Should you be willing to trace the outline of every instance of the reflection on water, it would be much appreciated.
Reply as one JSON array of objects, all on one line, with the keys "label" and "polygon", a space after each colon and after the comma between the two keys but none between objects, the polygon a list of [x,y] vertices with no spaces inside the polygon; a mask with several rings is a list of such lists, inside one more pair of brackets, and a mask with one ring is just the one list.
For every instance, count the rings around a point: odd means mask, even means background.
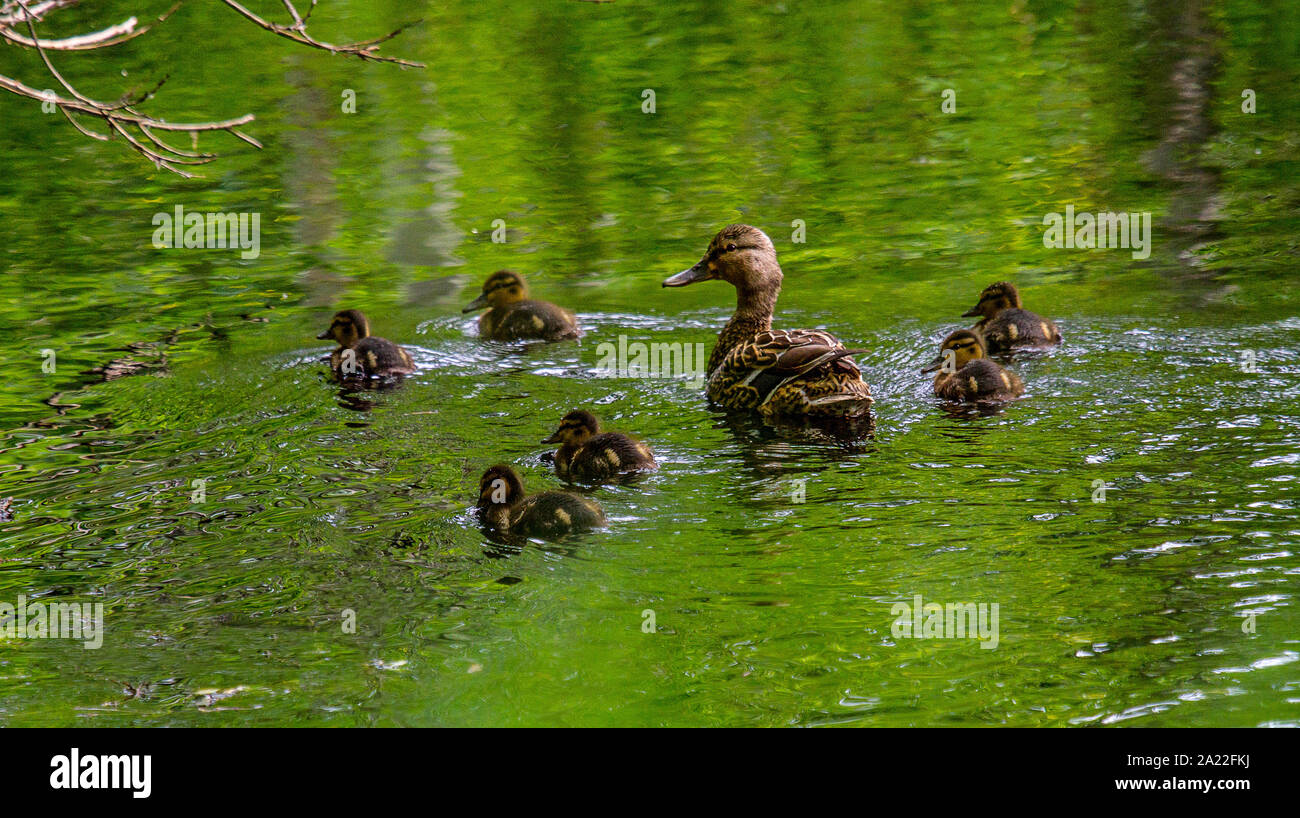
[{"label": "reflection on water", "polygon": [[1214,238],[1222,204],[1218,189],[1220,173],[1204,164],[1205,148],[1214,130],[1210,108],[1214,93],[1212,85],[1220,65],[1216,45],[1221,35],[1213,30],[1207,18],[1209,12],[1204,2],[1191,2],[1159,16],[1158,29],[1171,52],[1178,56],[1168,75],[1168,84],[1174,96],[1173,104],[1160,108],[1168,117],[1159,143],[1144,159],[1147,167],[1174,186],[1169,202],[1165,225],[1170,230],[1179,260],[1192,265],[1197,261],[1194,251],[1201,249],[1205,241]]},{"label": "reflection on water", "polygon": [[[173,180],[25,114],[9,118],[13,172],[0,180],[6,234],[0,315],[14,350],[0,397],[0,498],[14,498],[0,526],[0,599],[103,601],[105,647],[0,637],[0,724],[1136,724],[1295,725],[1300,456],[1300,320],[1293,286],[1295,119],[1293,20],[1274,25],[1245,3],[988,8],[982,4],[743,6],[725,21],[709,8],[523,3],[512,27],[467,2],[430,11],[429,30],[455,34],[412,42],[426,72],[267,54],[197,14],[190,29],[160,28],[146,61],[181,53],[196,36],[245,69],[264,154],[226,157],[205,182]],[[779,425],[713,410],[692,378],[600,378],[600,343],[710,343],[731,312],[731,293],[702,286],[664,298],[658,282],[726,222],[750,220],[773,236],[786,274],[776,326],[823,326],[851,346],[876,399],[871,422],[849,429]],[[555,544],[489,537],[471,510],[484,466],[511,462],[532,492],[560,487],[541,439],[574,407],[651,443],[661,468],[620,484],[581,488],[606,508],[609,527]],[[983,286],[1014,279],[1035,309],[1060,321],[1066,344],[1006,361],[1028,386],[1025,398],[989,411],[946,411],[919,371]],[[528,275],[537,296],[577,310],[587,334],[579,343],[482,344],[459,309],[490,271],[506,266]],[[415,357],[420,371],[390,389],[334,382],[312,338],[323,317],[357,306]],[[149,248],[150,213],[173,206],[263,214],[262,258]],[[1064,208],[1155,213],[1152,257],[1043,248],[1041,215]],[[891,636],[893,602],[927,600],[1000,604],[1000,645]],[[204,72],[181,60],[169,85],[204,87]],[[352,17],[400,15],[397,4],[349,4]],[[358,114],[339,112],[342,88],[357,90]],[[939,112],[942,89],[956,88],[957,114]],[[1241,113],[1242,87],[1271,102]],[[641,113],[642,89],[656,89],[657,113]],[[791,241],[793,220],[806,222],[807,242]],[[509,241],[489,239],[499,218]]]}]

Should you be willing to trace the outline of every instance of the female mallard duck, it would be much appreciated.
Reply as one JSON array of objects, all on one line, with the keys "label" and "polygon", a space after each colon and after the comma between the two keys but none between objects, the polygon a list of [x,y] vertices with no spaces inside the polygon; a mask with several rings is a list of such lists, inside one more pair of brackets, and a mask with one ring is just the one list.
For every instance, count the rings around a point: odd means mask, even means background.
[{"label": "female mallard duck", "polygon": [[388,377],[413,374],[416,370],[413,359],[404,348],[384,338],[370,336],[369,320],[359,310],[344,310],[335,314],[329,327],[316,337],[320,340],[334,339],[339,345],[331,354],[330,360],[332,369],[339,377]]},{"label": "female mallard duck", "polygon": [[1019,377],[986,358],[983,341],[977,332],[969,330],[957,330],[944,339],[939,356],[923,369],[923,374],[941,369],[934,381],[934,394],[941,399],[956,402],[999,402],[1013,399],[1023,394],[1024,384]]},{"label": "female mallard duck", "polygon": [[679,287],[706,280],[722,279],[737,289],[737,309],[720,334],[708,362],[707,397],[727,409],[757,410],[765,416],[855,416],[867,413],[873,401],[868,386],[862,380],[859,368],[847,357],[855,353],[828,332],[807,329],[771,330],[772,316],[783,278],[772,241],[759,229],[746,225],[731,225],[722,229],[713,239],[704,257],[694,266],[663,281],[663,287]]},{"label": "female mallard duck", "polygon": [[481,337],[492,340],[507,341],[531,339],[553,341],[577,338],[581,335],[574,314],[549,302],[528,299],[528,288],[522,277],[512,271],[500,270],[488,277],[479,296],[463,309],[464,314],[490,307],[479,319],[479,329]]},{"label": "female mallard duck", "polygon": [[586,482],[601,482],[617,475],[658,468],[650,448],[620,433],[600,433],[596,417],[586,410],[574,410],[563,417],[557,430],[541,443],[560,443],[554,462],[558,476],[566,480],[574,479]]},{"label": "female mallard duck", "polygon": [[522,481],[515,471],[508,465],[495,465],[487,470],[481,478],[477,506],[484,523],[499,532],[541,538],[554,538],[575,531],[604,526],[606,522],[603,510],[594,501],[573,493],[552,491],[526,496]]},{"label": "female mallard duck", "polygon": [[964,313],[963,317],[983,316],[972,329],[981,334],[986,341],[988,351],[995,353],[1010,350],[1017,347],[1038,347],[1055,345],[1061,342],[1061,334],[1055,323],[1036,314],[1022,309],[1020,296],[1015,285],[1009,282],[998,282],[984,289],[976,306]]}]

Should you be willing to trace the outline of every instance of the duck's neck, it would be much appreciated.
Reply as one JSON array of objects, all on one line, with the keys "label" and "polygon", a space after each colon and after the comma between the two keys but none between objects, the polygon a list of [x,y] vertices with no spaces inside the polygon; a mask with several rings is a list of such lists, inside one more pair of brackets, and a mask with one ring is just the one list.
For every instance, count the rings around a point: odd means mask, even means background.
[{"label": "duck's neck", "polygon": [[571,466],[572,461],[576,453],[581,447],[583,443],[576,443],[569,441],[565,441],[556,452],[554,462],[561,477],[567,477]]},{"label": "duck's neck", "polygon": [[727,324],[719,334],[717,343],[710,357],[707,368],[710,375],[715,371],[730,352],[737,346],[749,340],[756,334],[770,329],[775,305],[780,289],[779,285],[762,291],[741,288],[737,289],[737,309]]}]

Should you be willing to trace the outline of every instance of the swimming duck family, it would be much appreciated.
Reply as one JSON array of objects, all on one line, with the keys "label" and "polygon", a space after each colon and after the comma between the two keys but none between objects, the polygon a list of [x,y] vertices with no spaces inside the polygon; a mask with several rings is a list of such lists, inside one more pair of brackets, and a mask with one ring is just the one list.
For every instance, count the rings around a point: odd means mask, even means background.
[{"label": "swimming duck family", "polygon": [[[771,240],[759,228],[735,223],[717,232],[699,263],[661,282],[663,287],[680,287],[712,279],[730,283],[737,292],[737,309],[719,333],[706,367],[708,399],[725,409],[754,411],[767,418],[869,416],[873,398],[852,356],[862,351],[850,349],[828,331],[812,329],[772,329],[772,319],[784,277]],[[943,339],[939,355],[921,371],[938,372],[933,381],[933,393],[944,401],[983,404],[1013,400],[1024,393],[1023,380],[988,357],[989,353],[1055,345],[1062,341],[1056,324],[1022,308],[1019,292],[1011,282],[998,282],[982,290],[977,305],[963,316],[982,316],[973,328],[954,331]],[[488,469],[481,478],[476,506],[483,525],[499,533],[549,538],[606,525],[605,511],[594,500],[572,492],[546,491],[529,496],[514,468],[500,463]],[[603,432],[594,413],[580,408],[565,414],[556,430],[541,443],[560,445],[554,456],[555,471],[562,480],[597,484],[658,467],[651,447],[623,433]],[[487,310],[479,319],[480,337],[491,340],[561,340],[581,335],[572,313],[551,303],[529,299],[527,285],[519,274],[501,269],[487,278],[480,294],[464,311]],[[332,370],[340,376],[394,376],[414,373],[415,363],[405,348],[371,334],[368,320],[358,309],[336,312],[328,329],[317,337],[338,343],[330,358]]]},{"label": "swimming duck family", "polygon": [[555,454],[554,463],[557,474],[561,479],[588,482],[601,482],[619,475],[655,469],[657,464],[649,447],[621,433],[601,432],[596,417],[587,410],[574,410],[563,417],[559,426],[553,434],[540,442],[545,443],[559,443],[560,447]]},{"label": "swimming duck family", "polygon": [[339,345],[330,355],[331,370],[340,378],[363,377],[385,378],[413,374],[416,370],[413,359],[404,348],[386,339],[370,335],[370,326],[367,318],[361,311],[351,309],[337,312],[326,330],[316,336],[318,340],[332,339]]},{"label": "swimming duck family", "polygon": [[984,338],[986,350],[993,353],[1009,351],[1017,348],[1053,346],[1060,343],[1062,339],[1059,329],[1054,322],[1022,308],[1020,295],[1016,286],[1009,282],[998,282],[987,287],[981,292],[976,306],[963,313],[963,317],[982,316],[972,328]]},{"label": "swimming duck family", "polygon": [[832,333],[812,329],[772,330],[772,319],[783,278],[772,241],[759,228],[735,223],[719,231],[698,263],[662,282],[663,287],[680,287],[707,280],[722,280],[737,288],[737,310],[720,333],[707,365],[707,397],[716,404],[730,410],[756,410],[762,415],[857,416],[867,413],[874,400],[851,356],[860,352],[847,349]]},{"label": "swimming duck family", "polygon": [[465,313],[488,309],[479,319],[479,330],[481,338],[499,341],[532,340],[554,341],[577,338],[581,335],[574,314],[550,302],[530,299],[528,287],[521,275],[508,270],[499,270],[488,277],[479,296],[461,311]]}]

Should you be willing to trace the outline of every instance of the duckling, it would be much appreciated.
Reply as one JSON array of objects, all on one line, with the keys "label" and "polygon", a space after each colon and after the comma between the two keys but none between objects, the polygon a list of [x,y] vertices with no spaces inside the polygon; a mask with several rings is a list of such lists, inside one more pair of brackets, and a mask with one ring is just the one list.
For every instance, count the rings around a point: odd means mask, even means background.
[{"label": "duckling", "polygon": [[971,329],[980,333],[986,341],[988,351],[995,353],[1006,351],[1019,347],[1040,347],[1058,344],[1063,339],[1055,323],[1036,314],[1022,309],[1020,295],[1015,285],[1009,282],[998,282],[987,287],[982,291],[977,305],[964,313],[963,317],[983,316]]},{"label": "duckling", "polygon": [[679,287],[706,280],[722,279],[737,289],[737,309],[720,334],[707,364],[707,394],[710,400],[728,409],[755,410],[765,416],[859,416],[867,413],[874,400],[850,356],[862,351],[847,349],[833,334],[809,329],[771,330],[772,316],[783,278],[772,241],[758,228],[740,224],[724,227],[713,239],[703,258],[694,266],[663,281],[663,287]]},{"label": "duckling", "polygon": [[389,377],[413,374],[416,370],[413,359],[404,348],[384,338],[370,336],[369,320],[359,310],[344,310],[335,314],[329,327],[316,337],[320,340],[334,339],[339,345],[330,356],[331,367],[339,377]]},{"label": "duckling", "polygon": [[488,469],[481,478],[477,506],[484,523],[499,532],[541,538],[555,538],[571,532],[604,526],[607,520],[601,507],[594,501],[573,493],[548,491],[526,497],[522,481],[516,472],[508,465],[500,464]]},{"label": "duckling", "polygon": [[921,371],[925,373],[943,369],[934,379],[934,394],[941,399],[956,402],[997,402],[1011,400],[1023,394],[1024,384],[1018,376],[985,357],[984,342],[978,333],[971,330],[958,330],[945,337],[940,354]]},{"label": "duckling", "polygon": [[600,482],[617,475],[658,468],[650,448],[620,433],[600,433],[596,417],[586,410],[574,410],[564,416],[557,430],[541,443],[561,443],[555,455],[555,466],[558,476],[566,480],[574,479],[586,482]]},{"label": "duckling", "polygon": [[521,276],[509,270],[500,270],[488,277],[479,296],[462,310],[465,314],[490,307],[479,319],[480,337],[491,340],[506,341],[529,339],[553,341],[578,338],[581,334],[572,313],[549,302],[528,299],[528,287]]}]

